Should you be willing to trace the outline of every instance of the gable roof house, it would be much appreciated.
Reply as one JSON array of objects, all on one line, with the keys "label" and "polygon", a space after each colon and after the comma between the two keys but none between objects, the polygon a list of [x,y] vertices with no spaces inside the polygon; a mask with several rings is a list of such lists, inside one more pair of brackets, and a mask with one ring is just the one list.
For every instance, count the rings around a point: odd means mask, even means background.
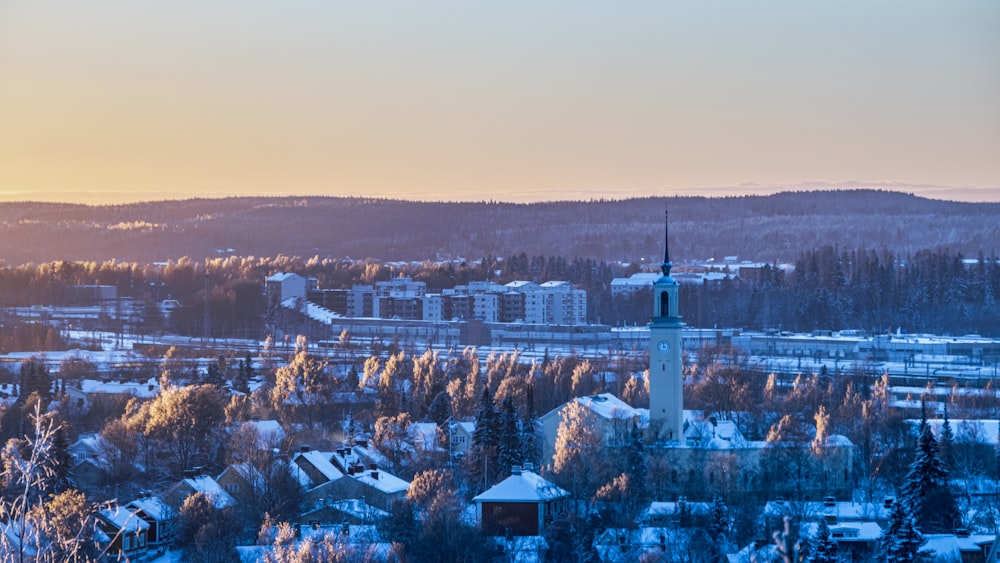
[{"label": "gable roof house", "polygon": [[160,496],[167,504],[176,510],[181,507],[186,498],[198,492],[205,494],[217,510],[238,505],[235,499],[225,490],[219,484],[216,480],[209,476],[201,475],[196,477],[185,478],[165,490]]},{"label": "gable roof house", "polygon": [[150,525],[130,509],[119,506],[115,506],[96,512],[98,528],[105,533],[110,541],[104,552],[110,554],[117,554],[120,559],[129,560],[144,553],[147,549],[147,536]]},{"label": "gable roof house", "polygon": [[484,532],[493,535],[505,535],[509,532],[513,536],[534,536],[542,534],[546,525],[568,508],[569,492],[555,485],[534,472],[532,464],[526,464],[523,470],[521,466],[514,466],[510,476],[473,499],[476,504],[476,518]]},{"label": "gable roof house", "polygon": [[126,508],[130,510],[139,518],[148,524],[146,539],[147,543],[150,547],[165,547],[170,545],[175,532],[175,526],[176,512],[159,497],[151,496],[147,494],[127,504]]}]

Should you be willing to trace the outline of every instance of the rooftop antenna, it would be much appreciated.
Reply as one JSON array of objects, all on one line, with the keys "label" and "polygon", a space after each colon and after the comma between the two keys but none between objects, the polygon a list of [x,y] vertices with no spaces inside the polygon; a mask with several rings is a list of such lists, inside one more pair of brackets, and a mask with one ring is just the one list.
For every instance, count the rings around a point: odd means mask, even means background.
[{"label": "rooftop antenna", "polygon": [[672,266],[669,256],[669,212],[667,208],[665,211],[665,234],[664,257],[661,266],[661,270],[664,276],[669,276]]}]

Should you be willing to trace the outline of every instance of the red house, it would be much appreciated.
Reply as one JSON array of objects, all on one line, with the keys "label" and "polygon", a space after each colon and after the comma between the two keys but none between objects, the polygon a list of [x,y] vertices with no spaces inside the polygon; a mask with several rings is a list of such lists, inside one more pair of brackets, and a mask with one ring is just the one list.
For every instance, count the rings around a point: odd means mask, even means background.
[{"label": "red house", "polygon": [[485,532],[492,535],[534,536],[541,535],[546,525],[556,516],[566,509],[569,496],[569,492],[553,484],[532,471],[532,466],[528,463],[523,470],[519,465],[512,468],[512,475],[473,499],[476,503],[477,519]]}]

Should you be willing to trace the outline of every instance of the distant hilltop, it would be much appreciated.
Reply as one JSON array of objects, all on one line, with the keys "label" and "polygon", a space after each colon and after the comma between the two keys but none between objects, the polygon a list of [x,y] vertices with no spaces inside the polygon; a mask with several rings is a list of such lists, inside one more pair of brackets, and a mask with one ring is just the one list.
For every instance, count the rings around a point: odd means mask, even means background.
[{"label": "distant hilltop", "polygon": [[793,261],[802,251],[827,245],[887,249],[902,255],[926,248],[946,248],[972,256],[998,253],[1000,203],[969,203],[935,200],[893,191],[858,189],[787,192],[764,196],[734,196],[714,198],[691,196],[552,202],[524,204],[488,202],[418,202],[384,199],[331,197],[252,197],[166,201],[104,206],[30,202],[0,203],[0,260],[8,266],[59,260],[156,262],[186,256],[196,260],[230,255],[371,258],[385,261],[497,256],[517,254],[595,258],[599,260],[658,261],[663,242],[652,234],[660,231],[665,207],[670,209],[671,255],[676,260],[736,255],[757,261]]}]

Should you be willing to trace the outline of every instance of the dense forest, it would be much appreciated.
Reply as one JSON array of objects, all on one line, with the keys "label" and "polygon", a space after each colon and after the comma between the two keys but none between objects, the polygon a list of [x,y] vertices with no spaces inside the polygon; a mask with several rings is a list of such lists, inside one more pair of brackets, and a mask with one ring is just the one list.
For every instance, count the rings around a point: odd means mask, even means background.
[{"label": "dense forest", "polygon": [[[116,286],[120,296],[144,302],[140,331],[153,332],[167,331],[196,336],[202,335],[207,289],[212,336],[262,338],[267,311],[262,289],[265,276],[283,270],[317,278],[320,288],[348,288],[356,284],[370,284],[402,275],[427,283],[428,293],[487,278],[502,283],[517,280],[566,280],[587,291],[589,320],[616,326],[647,323],[651,306],[651,294],[643,291],[631,297],[611,299],[610,281],[640,270],[637,265],[625,266],[590,259],[520,254],[501,258],[490,256],[473,262],[390,265],[381,262],[287,258],[219,258],[198,263],[186,258],[159,265],[145,265],[123,262],[57,262],[0,269],[0,307],[74,303],[68,285],[101,284]],[[846,249],[824,246],[801,253],[788,270],[767,264],[756,276],[724,280],[716,284],[681,286],[680,299],[685,322],[694,327],[729,327],[756,330],[774,329],[798,331],[855,329],[876,332],[900,329],[914,333],[1000,335],[1000,264],[996,255],[977,254],[969,261],[961,254],[939,249],[899,255],[885,249]],[[171,297],[183,305],[165,325],[155,302]],[[107,304],[109,317],[116,305]]]},{"label": "dense forest", "polygon": [[843,248],[883,248],[902,256],[923,249],[941,249],[968,254],[997,252],[1000,203],[964,203],[930,200],[903,193],[871,190],[833,190],[721,198],[681,197],[516,204],[490,202],[466,203],[422,202],[357,198],[239,198],[168,201],[108,206],[32,203],[0,203],[0,260],[9,265],[66,260],[98,261],[119,260],[147,263],[185,256],[197,261],[228,255],[374,258],[382,261],[513,255],[577,256],[612,262],[656,259],[662,252],[663,209],[670,208],[674,256],[690,260],[735,255],[756,261],[791,261],[807,250],[831,244]]}]

